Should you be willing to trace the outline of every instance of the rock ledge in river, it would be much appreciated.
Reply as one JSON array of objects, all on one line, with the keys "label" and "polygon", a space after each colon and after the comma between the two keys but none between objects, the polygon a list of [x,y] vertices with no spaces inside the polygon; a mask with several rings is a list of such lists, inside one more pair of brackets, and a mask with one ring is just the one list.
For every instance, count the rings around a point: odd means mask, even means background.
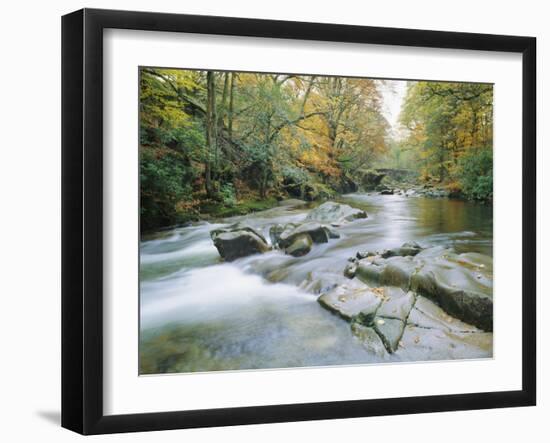
[{"label": "rock ledge in river", "polygon": [[[486,331],[492,331],[493,325],[492,276],[492,258],[478,253],[455,254],[452,250],[435,247],[416,252],[414,256],[408,254],[410,248],[404,246],[393,251],[404,251],[406,256],[391,256],[385,259],[381,256],[367,257],[356,262],[355,277],[368,284],[400,287],[405,290],[410,290],[433,301],[450,315],[469,324],[474,325]],[[351,275],[351,269],[347,269],[349,275]]]}]

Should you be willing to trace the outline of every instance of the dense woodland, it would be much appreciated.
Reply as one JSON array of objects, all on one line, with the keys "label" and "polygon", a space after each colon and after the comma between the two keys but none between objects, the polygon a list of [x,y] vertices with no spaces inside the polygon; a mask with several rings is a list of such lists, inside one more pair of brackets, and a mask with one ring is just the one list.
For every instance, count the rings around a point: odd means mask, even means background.
[{"label": "dense woodland", "polygon": [[396,151],[398,159],[403,161],[402,166],[418,170],[423,180],[435,179],[456,193],[461,192],[469,199],[484,200],[492,200],[493,92],[493,85],[483,84],[461,83],[410,82],[401,112],[400,119],[405,136],[398,144]]},{"label": "dense woodland", "polygon": [[418,170],[420,180],[436,183],[470,199],[487,200],[492,199],[492,86],[482,84],[418,82],[409,82],[400,117],[401,128],[396,135],[384,116],[380,80],[334,77],[142,68],[140,74],[140,146],[141,228],[145,231],[203,217],[229,216],[271,207],[278,199],[293,197],[310,200],[331,198],[338,194],[357,190],[370,170],[377,167],[397,167]]}]

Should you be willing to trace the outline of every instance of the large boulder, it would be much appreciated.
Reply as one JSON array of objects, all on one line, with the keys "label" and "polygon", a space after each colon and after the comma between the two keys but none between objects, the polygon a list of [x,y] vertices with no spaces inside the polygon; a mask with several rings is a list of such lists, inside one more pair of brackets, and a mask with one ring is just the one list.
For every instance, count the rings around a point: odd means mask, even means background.
[{"label": "large boulder", "polygon": [[249,224],[241,222],[237,222],[223,228],[213,229],[215,230],[210,231],[210,236],[213,240],[218,235],[222,233],[226,233],[238,231],[245,231],[253,234],[261,239],[265,243],[267,243],[263,235],[251,226]]},{"label": "large boulder", "polygon": [[311,249],[312,244],[326,243],[333,238],[339,238],[339,234],[328,227],[316,222],[307,222],[302,224],[293,223],[289,223],[285,225],[277,224],[270,227],[269,234],[272,245],[284,250],[288,254],[295,256],[301,256],[307,254]]},{"label": "large boulder", "polygon": [[384,173],[380,173],[376,171],[372,170],[359,171],[361,176],[360,178],[362,186],[366,190],[374,190],[378,186],[379,186],[383,178],[387,175]]},{"label": "large boulder", "polygon": [[285,253],[292,256],[299,257],[305,255],[309,253],[313,244],[311,236],[307,234],[303,233],[293,237],[292,241],[285,249]]},{"label": "large boulder", "polygon": [[[296,238],[305,234],[309,235],[313,243],[327,243],[329,239],[329,229],[316,222],[309,222],[300,225],[292,224],[288,224],[278,236],[277,243],[280,248],[286,248],[292,244]],[[277,235],[274,232],[274,237]],[[272,231],[270,229],[270,236]]]},{"label": "large boulder", "polygon": [[345,204],[340,204],[332,201],[328,201],[314,209],[307,215],[306,220],[321,223],[325,223],[334,225],[338,225],[358,219],[367,218],[367,213],[364,211]]},{"label": "large boulder", "polygon": [[232,261],[236,259],[258,253],[262,253],[271,250],[264,237],[252,228],[248,226],[239,224],[235,224],[225,228],[213,230],[210,234],[214,244],[222,258],[226,261]]}]

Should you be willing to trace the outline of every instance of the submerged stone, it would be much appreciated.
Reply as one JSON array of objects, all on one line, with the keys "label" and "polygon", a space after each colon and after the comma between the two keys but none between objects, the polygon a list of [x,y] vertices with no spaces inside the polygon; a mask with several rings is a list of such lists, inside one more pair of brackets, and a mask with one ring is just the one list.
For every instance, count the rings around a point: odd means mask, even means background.
[{"label": "submerged stone", "polygon": [[348,205],[334,202],[328,201],[314,209],[306,216],[306,221],[315,221],[321,223],[340,224],[362,218],[367,218],[367,214],[366,212]]}]

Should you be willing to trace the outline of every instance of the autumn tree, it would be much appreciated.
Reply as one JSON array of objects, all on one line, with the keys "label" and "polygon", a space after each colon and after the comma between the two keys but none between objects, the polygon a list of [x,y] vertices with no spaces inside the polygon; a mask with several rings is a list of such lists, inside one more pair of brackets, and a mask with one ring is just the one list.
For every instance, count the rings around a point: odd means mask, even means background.
[{"label": "autumn tree", "polygon": [[[492,159],[493,87],[488,84],[431,82],[422,81],[409,83],[400,118],[401,123],[407,128],[408,133],[404,143],[418,152],[418,163],[425,177],[433,176],[441,182],[448,182],[453,186],[468,189],[470,181],[477,181],[481,176],[490,178],[484,179],[487,196],[492,195],[492,160],[487,163],[486,158]],[[464,173],[466,161],[487,165],[472,176]]]}]

